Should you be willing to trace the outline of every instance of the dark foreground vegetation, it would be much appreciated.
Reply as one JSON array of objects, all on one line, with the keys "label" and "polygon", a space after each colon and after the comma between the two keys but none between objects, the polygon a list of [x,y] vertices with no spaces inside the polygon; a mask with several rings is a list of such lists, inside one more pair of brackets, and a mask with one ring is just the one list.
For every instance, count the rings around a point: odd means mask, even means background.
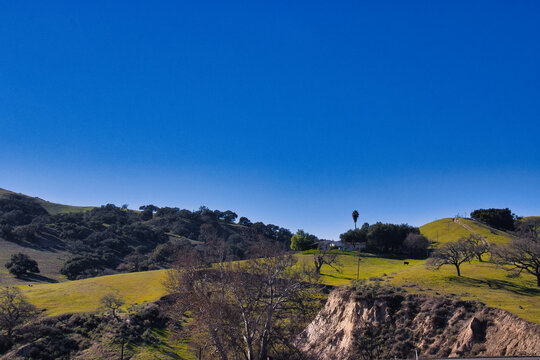
[{"label": "dark foreground vegetation", "polygon": [[166,328],[168,321],[163,310],[163,302],[132,306],[121,314],[111,313],[111,307],[104,304],[103,311],[97,314],[70,314],[54,317],[42,317],[37,309],[28,303],[16,288],[2,288],[0,292],[0,328],[5,331],[0,331],[0,355],[8,359],[28,359],[43,360],[68,359],[75,355],[84,356],[86,351],[91,358],[109,358],[124,359],[126,354],[130,353],[133,348],[144,345],[151,346],[157,346],[161,341],[154,331]]},{"label": "dark foreground vegetation", "polygon": [[99,314],[80,314],[46,318],[34,307],[27,302],[16,287],[4,288],[0,293],[0,353],[12,358],[51,359],[90,355],[94,357],[123,359],[140,346],[160,347],[165,339],[154,335],[167,329],[173,338],[182,341],[189,339],[189,350],[200,359],[246,359],[250,360],[303,358],[295,342],[296,337],[315,316],[323,300],[323,288],[318,285],[317,274],[309,267],[298,266],[296,257],[278,250],[272,243],[262,242],[255,251],[257,257],[241,262],[225,261],[223,244],[217,244],[209,249],[222,259],[212,266],[196,249],[182,257],[168,276],[167,284],[170,294],[156,303],[136,306],[126,309],[124,299],[115,294],[108,294],[101,299],[102,308]]},{"label": "dark foreground vegetation", "polygon": [[184,336],[191,339],[190,346],[201,359],[232,359],[263,360],[269,357],[276,359],[288,359],[303,358],[295,343],[296,337],[316,314],[322,300],[321,287],[317,285],[317,275],[310,266],[298,266],[296,257],[276,250],[270,243],[260,243],[255,257],[244,262],[220,262],[211,269],[196,253],[179,262],[179,266],[176,271],[170,273],[167,286],[176,299],[168,314],[180,325],[187,315],[189,320],[183,330]]}]

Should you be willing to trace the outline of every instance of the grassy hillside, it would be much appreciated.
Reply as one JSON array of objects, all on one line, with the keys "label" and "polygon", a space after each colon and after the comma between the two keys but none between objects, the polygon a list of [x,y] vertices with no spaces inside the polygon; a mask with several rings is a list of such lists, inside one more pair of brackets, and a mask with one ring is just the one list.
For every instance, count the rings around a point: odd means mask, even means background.
[{"label": "grassy hillside", "polygon": [[[36,247],[22,246],[16,243],[0,239],[0,285],[13,285],[26,284],[40,282],[57,282],[67,280],[59,272],[65,260],[71,256],[69,252],[51,247]],[[29,255],[32,259],[37,260],[41,273],[31,278],[23,279],[18,279],[11,275],[4,266],[9,260],[11,255],[16,253],[23,253]]]},{"label": "grassy hillside", "polygon": [[[510,311],[527,320],[540,324],[540,290],[535,285],[535,280],[532,276],[524,275],[519,278],[508,278],[505,271],[497,268],[492,264],[475,262],[462,265],[462,277],[456,277],[454,267],[444,267],[438,271],[431,271],[425,268],[425,260],[407,260],[410,265],[405,265],[403,260],[380,258],[365,254],[360,264],[360,278],[378,281],[385,281],[397,286],[403,286],[407,291],[454,295],[467,299],[479,300],[490,306],[501,308]],[[110,292],[119,293],[130,304],[156,300],[166,293],[162,283],[166,275],[166,270],[114,275],[56,284],[47,284],[21,287],[32,303],[45,310],[51,315],[74,312],[90,312],[98,309],[100,297]],[[337,286],[349,284],[356,277],[357,265],[357,258],[354,254],[342,253],[340,260],[344,266],[343,271],[339,273],[327,266],[323,267],[321,280],[325,284]],[[302,262],[311,263],[312,255],[308,253],[297,255]]]},{"label": "grassy hillside", "polygon": [[77,212],[82,212],[90,210],[94,208],[90,206],[76,206],[66,205],[54,203],[41,199],[37,197],[31,197],[23,194],[19,194],[11,191],[0,188],[0,196],[11,194],[17,194],[34,200],[42,206],[49,214],[54,215],[62,213]]},{"label": "grassy hillside", "polygon": [[167,293],[162,283],[166,276],[166,270],[156,270],[143,272],[112,275],[53,284],[25,285],[19,286],[30,301],[41,309],[45,309],[48,315],[57,315],[65,313],[95,312],[98,308],[100,298],[109,293],[118,294],[124,298],[127,304],[131,304],[155,301]]},{"label": "grassy hillside", "polygon": [[420,230],[422,234],[432,241],[435,241],[441,244],[451,241],[454,241],[464,236],[466,237],[472,234],[476,234],[485,238],[490,243],[503,244],[512,239],[511,235],[505,232],[495,229],[471,219],[459,218],[445,218],[431,222],[420,227]]}]

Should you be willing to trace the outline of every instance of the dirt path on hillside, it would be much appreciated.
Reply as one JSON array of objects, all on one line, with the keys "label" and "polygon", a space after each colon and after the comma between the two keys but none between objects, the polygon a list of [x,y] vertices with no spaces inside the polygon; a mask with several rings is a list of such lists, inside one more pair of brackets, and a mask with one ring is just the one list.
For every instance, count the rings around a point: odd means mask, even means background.
[{"label": "dirt path on hillside", "polygon": [[489,244],[487,242],[487,241],[484,236],[481,235],[475,231],[469,226],[461,221],[460,219],[456,217],[456,218],[453,219],[454,222],[460,225],[464,228],[470,232],[475,236],[480,238],[485,245]]}]

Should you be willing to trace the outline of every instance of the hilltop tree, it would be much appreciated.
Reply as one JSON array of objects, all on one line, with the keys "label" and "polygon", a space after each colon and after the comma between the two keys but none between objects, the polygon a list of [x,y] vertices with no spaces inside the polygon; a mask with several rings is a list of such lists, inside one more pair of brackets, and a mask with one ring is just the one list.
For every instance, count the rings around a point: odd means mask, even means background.
[{"label": "hilltop tree", "polygon": [[454,242],[449,242],[444,244],[434,251],[431,257],[427,261],[425,265],[436,270],[440,269],[444,265],[454,265],[458,276],[461,276],[460,267],[463,263],[471,261],[474,256],[470,242],[462,238]]},{"label": "hilltop tree", "polygon": [[498,229],[503,230],[514,231],[514,222],[516,215],[512,213],[509,208],[501,209],[491,208],[489,209],[478,209],[471,212],[470,216],[474,219],[487,224]]},{"label": "hilltop tree", "polygon": [[540,287],[540,243],[531,239],[516,239],[511,241],[508,245],[500,247],[495,247],[492,251],[492,258],[497,264],[511,266],[508,270],[513,272],[518,275],[525,271],[536,277],[537,281],[537,286]]},{"label": "hilltop tree", "polygon": [[231,223],[235,221],[238,216],[237,214],[230,210],[226,210],[225,212],[221,213],[221,215],[219,218],[227,222]]},{"label": "hilltop tree", "polygon": [[240,217],[238,224],[244,226],[248,227],[252,225],[252,222],[246,217]]},{"label": "hilltop tree", "polygon": [[355,209],[352,213],[352,217],[354,222],[355,229],[356,229],[356,225],[359,215],[358,211],[356,210]]},{"label": "hilltop tree", "polygon": [[153,217],[154,212],[155,212],[160,209],[159,208],[151,204],[149,205],[144,205],[139,207],[139,210],[142,210],[141,216],[141,220],[144,221],[146,221],[152,219]]},{"label": "hilltop tree", "polygon": [[40,271],[38,265],[38,263],[27,255],[23,253],[12,254],[10,261],[4,265],[9,271],[11,273],[17,277],[19,277],[29,272],[32,273],[39,273]]},{"label": "hilltop tree", "polygon": [[317,241],[317,237],[304,231],[304,230],[299,229],[296,234],[291,237],[291,249],[297,251],[302,251],[312,249]]}]

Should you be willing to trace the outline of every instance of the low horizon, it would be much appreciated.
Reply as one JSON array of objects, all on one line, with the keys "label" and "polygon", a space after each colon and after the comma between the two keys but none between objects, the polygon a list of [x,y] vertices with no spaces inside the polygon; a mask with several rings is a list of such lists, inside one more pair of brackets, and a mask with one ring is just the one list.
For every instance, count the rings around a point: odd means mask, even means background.
[{"label": "low horizon", "polygon": [[[64,205],[85,207],[88,206],[93,206],[98,207],[108,204],[112,204],[119,207],[127,204],[129,210],[139,210],[139,206],[152,204],[161,207],[167,206],[170,207],[177,207],[181,209],[186,209],[192,211],[198,210],[200,206],[207,206],[203,204],[193,207],[184,207],[173,204],[160,204],[155,202],[151,202],[135,205],[124,202],[115,203],[113,202],[105,202],[98,204],[88,204],[63,202],[62,200],[52,200],[45,196],[39,196],[37,195],[0,187],[0,190],[5,190],[10,191],[24,195],[34,197],[53,203]],[[352,219],[352,212],[356,209],[352,209],[350,219],[351,226],[344,228],[335,236],[321,236],[317,233],[302,227],[289,227],[283,224],[270,222],[265,219],[254,218],[246,214],[237,213],[238,217],[244,216],[254,222],[260,221],[266,224],[272,224],[287,228],[294,233],[298,230],[302,229],[317,236],[319,239],[339,240],[339,235],[349,230],[354,228],[354,223]],[[359,217],[357,225],[359,227],[365,222],[373,224],[379,221],[385,223],[406,224],[417,227],[427,224],[431,222],[446,218],[451,218],[456,216],[463,217],[469,217],[472,210],[480,209],[480,207],[475,208],[465,212],[457,212],[453,215],[443,216],[435,218],[419,223],[413,223],[406,221],[390,221],[374,220],[370,222],[368,221],[362,221]],[[509,208],[518,216],[526,217],[529,216],[540,216],[536,213],[534,214],[522,214],[516,213],[510,206]],[[222,210],[220,211],[230,210],[234,212],[238,212],[232,208],[216,208],[208,207],[212,210]]]}]

